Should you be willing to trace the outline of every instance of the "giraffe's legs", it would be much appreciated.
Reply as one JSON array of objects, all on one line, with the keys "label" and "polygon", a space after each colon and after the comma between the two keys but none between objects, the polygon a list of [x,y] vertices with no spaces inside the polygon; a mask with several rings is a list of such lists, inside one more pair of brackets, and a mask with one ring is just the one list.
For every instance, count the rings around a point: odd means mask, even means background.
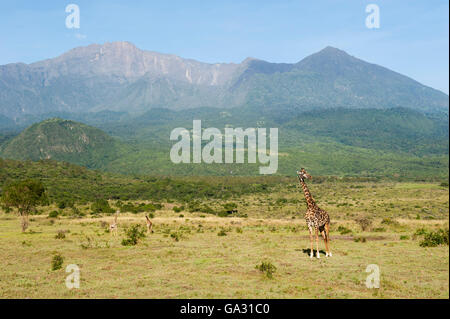
[{"label": "giraffe's legs", "polygon": [[321,258],[320,257],[318,242],[318,235],[319,231],[318,228],[315,228],[316,241],[317,253],[316,251],[317,257],[317,258]]},{"label": "giraffe's legs", "polygon": [[311,246],[310,253],[310,258],[313,258],[314,254],[313,245],[313,236],[312,229],[313,228],[309,227],[310,239],[310,248]]},{"label": "giraffe's legs", "polygon": [[326,252],[326,256],[327,258],[329,253],[328,244],[328,239],[326,233],[326,232],[324,229],[321,233],[324,240]]},{"label": "giraffe's legs", "polygon": [[330,250],[329,249],[329,224],[327,223],[325,224],[325,228],[324,232],[326,236],[326,244],[325,242],[326,248],[326,254],[327,258],[329,256],[331,257],[332,255]]}]

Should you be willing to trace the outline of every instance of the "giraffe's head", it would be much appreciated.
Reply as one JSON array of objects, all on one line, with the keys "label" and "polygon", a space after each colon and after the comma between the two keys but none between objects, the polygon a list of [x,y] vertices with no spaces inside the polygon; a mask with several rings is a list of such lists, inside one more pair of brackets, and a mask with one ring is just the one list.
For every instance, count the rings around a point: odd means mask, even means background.
[{"label": "giraffe's head", "polygon": [[308,174],[304,168],[301,168],[301,170],[297,172],[298,177],[303,181],[305,179],[310,179],[312,178],[311,175]]}]

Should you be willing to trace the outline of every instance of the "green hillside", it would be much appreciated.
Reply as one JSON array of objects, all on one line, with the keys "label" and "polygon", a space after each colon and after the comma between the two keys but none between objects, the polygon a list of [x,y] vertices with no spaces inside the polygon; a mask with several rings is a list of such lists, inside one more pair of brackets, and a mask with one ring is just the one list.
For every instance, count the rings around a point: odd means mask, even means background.
[{"label": "green hillside", "polygon": [[98,168],[119,157],[123,147],[119,142],[98,129],[81,123],[57,118],[53,118],[33,125],[26,129],[17,136],[2,144],[1,153],[3,157],[22,160],[26,159],[35,161],[43,159],[53,159],[59,161],[64,161],[82,165],[91,168]]},{"label": "green hillside", "polygon": [[189,112],[178,112],[160,109],[154,109],[139,117],[119,124],[106,125],[102,128],[107,132],[125,140],[132,141],[138,145],[135,152],[128,153],[123,157],[108,164],[108,170],[126,173],[189,175],[258,175],[258,164],[171,164],[169,157],[169,152],[172,145],[168,140],[171,130],[176,127],[192,128],[192,119],[202,119],[202,128],[215,127],[223,131],[224,126],[243,127],[277,127],[279,131],[279,174],[289,175],[301,165],[308,167],[318,175],[382,176],[387,177],[424,178],[448,176],[448,115],[443,114],[426,115],[412,110],[399,108],[386,110],[376,109],[362,109],[358,110],[342,109],[323,110],[316,112],[299,112],[288,108],[279,110],[274,117],[269,115],[274,113],[270,110],[249,107],[232,109],[225,112],[208,108],[195,109]]},{"label": "green hillside", "polygon": [[279,135],[278,175],[290,175],[301,166],[306,167],[315,175],[350,176],[365,176],[382,178],[430,180],[448,178],[449,150],[447,113],[428,115],[404,108],[386,109],[363,109],[355,110],[339,108],[312,112],[300,112],[287,108],[280,108],[274,117],[272,111],[247,107],[222,111],[210,108],[193,109],[189,112],[154,109],[137,118],[123,117],[119,120],[98,124],[98,128],[68,120],[52,119],[33,125],[14,138],[4,136],[1,156],[6,158],[39,160],[48,158],[60,161],[65,161],[104,171],[133,175],[238,176],[259,175],[260,164],[173,164],[170,159],[170,150],[175,142],[169,140],[170,132],[177,127],[192,128],[193,119],[202,119],[202,128],[215,127],[223,132],[225,127],[277,127]]}]

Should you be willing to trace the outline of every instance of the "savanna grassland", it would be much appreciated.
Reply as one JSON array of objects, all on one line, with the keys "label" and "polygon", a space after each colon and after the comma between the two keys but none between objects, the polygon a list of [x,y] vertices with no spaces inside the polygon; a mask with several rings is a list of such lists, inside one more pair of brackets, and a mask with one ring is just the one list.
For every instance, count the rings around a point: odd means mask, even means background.
[{"label": "savanna grassland", "polygon": [[[226,196],[210,196],[199,191],[200,196],[165,198],[155,195],[155,199],[109,199],[107,203],[99,201],[65,203],[58,197],[48,206],[38,208],[35,215],[30,215],[30,228],[21,234],[19,218],[13,211],[0,213],[0,298],[445,298],[449,298],[448,184],[439,182],[402,182],[355,179],[317,179],[309,184],[311,192],[319,205],[331,214],[331,247],[334,257],[311,260],[308,255],[309,237],[303,217],[306,208],[303,195],[294,178],[281,178],[276,180],[252,180],[247,191],[239,195],[233,193],[235,185],[223,191]],[[129,227],[136,224],[145,225],[144,213],[149,213],[154,224],[153,232],[137,239],[137,245],[123,245]],[[65,269],[71,263],[80,267],[80,289],[70,289],[65,286],[66,273]],[[368,264],[377,264],[381,270],[380,288],[368,289],[365,284],[368,275],[365,271]],[[118,235],[114,236],[108,229],[116,209],[120,209]],[[61,269],[53,270],[52,260],[56,254],[62,257]],[[448,241],[433,247],[435,239],[431,234],[438,234]],[[275,267],[269,271],[262,271],[256,267],[264,262]],[[324,250],[323,240],[319,239],[319,249]],[[166,196],[172,192],[167,188]]]}]

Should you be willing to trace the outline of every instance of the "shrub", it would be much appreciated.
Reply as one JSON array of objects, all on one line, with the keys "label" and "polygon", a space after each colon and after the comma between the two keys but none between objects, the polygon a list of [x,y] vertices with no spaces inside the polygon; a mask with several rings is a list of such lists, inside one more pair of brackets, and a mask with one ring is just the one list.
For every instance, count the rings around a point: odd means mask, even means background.
[{"label": "shrub", "polygon": [[427,234],[427,232],[425,228],[421,227],[422,228],[417,229],[413,235],[413,237],[412,235],[413,239],[415,239],[420,236],[422,236],[426,234]]},{"label": "shrub", "polygon": [[228,217],[230,214],[226,211],[221,211],[216,214],[220,217]]},{"label": "shrub", "polygon": [[352,232],[351,230],[343,226],[339,226],[337,230],[339,232],[340,232],[341,235],[347,234]]},{"label": "shrub", "polygon": [[394,226],[398,226],[401,225],[397,221],[390,218],[384,218],[381,222],[382,224]]},{"label": "shrub", "polygon": [[277,268],[270,262],[268,261],[263,261],[260,265],[256,265],[256,267],[254,267],[266,275],[267,278],[271,279],[273,278],[273,274],[275,273]]},{"label": "shrub", "polygon": [[229,202],[231,203],[227,203],[222,205],[226,211],[231,211],[237,208],[237,204],[235,203]]},{"label": "shrub", "polygon": [[355,239],[354,237],[354,242],[360,242],[364,243],[366,242],[366,238],[364,237],[356,237]]},{"label": "shrub", "polygon": [[179,212],[183,211],[184,207],[183,206],[177,207],[179,206],[174,206],[173,209],[173,211],[178,213]]},{"label": "shrub", "polygon": [[137,244],[140,239],[145,237],[145,230],[143,226],[139,224],[135,224],[128,227],[125,231],[125,233],[127,237],[123,239],[121,244],[125,246],[133,246]]},{"label": "shrub", "polygon": [[65,237],[65,232],[62,230],[58,230],[57,234],[55,236],[56,239],[64,239]]},{"label": "shrub", "polygon": [[60,254],[55,254],[52,259],[51,266],[52,266],[52,270],[54,271],[62,268],[62,266],[64,259]]},{"label": "shrub", "polygon": [[70,216],[75,217],[81,217],[85,216],[85,213],[81,212],[77,207],[73,206],[71,207]]},{"label": "shrub", "polygon": [[441,245],[449,245],[449,230],[440,229],[434,232],[432,231],[430,232],[425,234],[424,239],[420,242],[420,246],[423,247],[433,247]]},{"label": "shrub", "polygon": [[103,199],[98,199],[100,200],[96,200],[91,206],[91,208],[93,212],[93,214],[102,214],[100,213],[110,214],[114,213],[114,209],[111,208],[107,200]]},{"label": "shrub", "polygon": [[217,235],[220,236],[226,236],[227,234],[224,229],[223,229],[219,231]]},{"label": "shrub", "polygon": [[371,225],[372,224],[372,220],[366,217],[359,217],[361,218],[356,218],[355,221],[361,227],[362,231],[366,231]]},{"label": "shrub", "polygon": [[401,235],[400,238],[400,240],[408,240],[409,238],[409,236],[407,235]]},{"label": "shrub", "polygon": [[57,212],[59,211],[55,211],[55,210],[51,212],[50,212],[48,216],[50,218],[57,218],[59,213]]},{"label": "shrub", "polygon": [[58,208],[60,209],[64,209],[66,206],[66,202],[64,201],[62,201],[58,203]]},{"label": "shrub", "polygon": [[24,241],[26,240],[22,241],[22,245],[30,247],[31,246],[31,242],[29,241]]},{"label": "shrub", "polygon": [[170,237],[174,239],[174,240],[178,242],[179,241],[181,237],[180,233],[176,232],[172,232],[170,235]]}]

